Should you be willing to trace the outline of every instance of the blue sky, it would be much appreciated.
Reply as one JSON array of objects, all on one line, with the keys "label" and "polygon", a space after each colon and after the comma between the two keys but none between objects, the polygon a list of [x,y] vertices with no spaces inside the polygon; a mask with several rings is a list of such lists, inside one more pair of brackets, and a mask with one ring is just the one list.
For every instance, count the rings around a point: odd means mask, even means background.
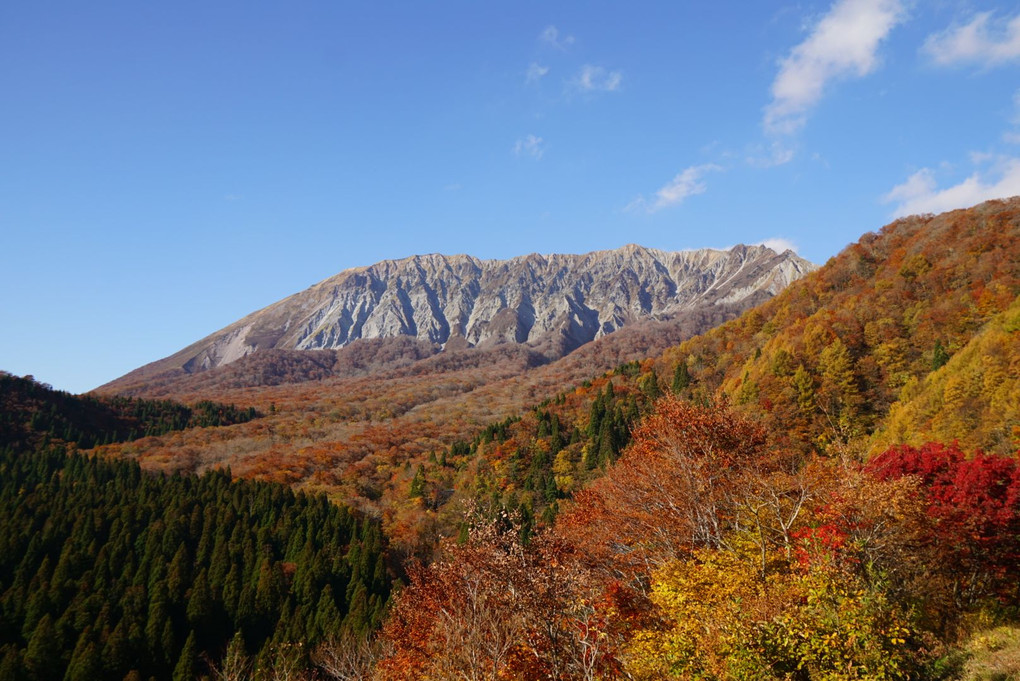
[{"label": "blue sky", "polygon": [[584,252],[635,243],[669,250],[778,240],[819,264],[899,214],[940,211],[1020,192],[1020,4],[977,0],[846,0],[811,2],[499,2],[132,2],[2,3],[0,15],[0,368],[75,392],[91,389],[345,268],[418,253],[439,252],[502,258],[533,252]]}]

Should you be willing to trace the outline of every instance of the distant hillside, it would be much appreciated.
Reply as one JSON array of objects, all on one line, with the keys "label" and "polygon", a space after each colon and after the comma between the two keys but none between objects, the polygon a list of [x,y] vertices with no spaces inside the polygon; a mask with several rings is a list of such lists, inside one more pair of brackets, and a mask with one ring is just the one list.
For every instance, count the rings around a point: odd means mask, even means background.
[{"label": "distant hillside", "polygon": [[[478,259],[468,256],[424,255],[347,270],[312,287],[250,315],[168,357],[141,368],[101,388],[104,392],[127,392],[188,374],[195,374],[271,350],[284,351],[334,350],[373,340],[372,351],[392,356],[395,364],[428,356],[441,350],[491,347],[501,344],[524,344],[550,362],[585,344],[640,321],[669,319],[718,306],[746,308],[774,295],[815,266],[789,251],[779,254],[764,246],[737,246],[730,249],[668,252],[628,245],[621,249],[578,255],[528,255],[504,261]],[[276,358],[299,376],[350,375],[350,352],[334,361],[327,353],[306,359],[278,353]],[[270,369],[277,379],[291,370]],[[378,343],[378,339],[403,339],[398,343]]]},{"label": "distant hillside", "polygon": [[205,400],[190,406],[168,400],[158,401],[119,397],[76,396],[37,382],[30,377],[19,377],[0,371],[0,447],[10,446],[16,449],[31,449],[45,443],[73,443],[82,448],[162,434],[194,427],[230,425],[250,421],[258,415],[252,407],[242,409]]}]

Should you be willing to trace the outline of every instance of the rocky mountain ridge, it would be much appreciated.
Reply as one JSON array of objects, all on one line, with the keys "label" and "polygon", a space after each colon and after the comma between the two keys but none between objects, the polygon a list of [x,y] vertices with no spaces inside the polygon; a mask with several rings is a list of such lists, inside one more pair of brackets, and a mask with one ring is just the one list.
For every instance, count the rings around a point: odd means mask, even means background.
[{"label": "rocky mountain ridge", "polygon": [[151,375],[167,371],[194,373],[222,366],[264,349],[315,350],[343,348],[356,340],[407,336],[448,349],[494,346],[503,343],[528,344],[552,360],[636,321],[661,320],[702,307],[737,304],[770,297],[816,267],[790,251],[779,254],[764,246],[736,246],[727,250],[708,249],[670,252],[632,245],[580,255],[527,255],[505,260],[483,260],[465,255],[422,255],[349,269],[252,314],[170,356],[136,371]]}]

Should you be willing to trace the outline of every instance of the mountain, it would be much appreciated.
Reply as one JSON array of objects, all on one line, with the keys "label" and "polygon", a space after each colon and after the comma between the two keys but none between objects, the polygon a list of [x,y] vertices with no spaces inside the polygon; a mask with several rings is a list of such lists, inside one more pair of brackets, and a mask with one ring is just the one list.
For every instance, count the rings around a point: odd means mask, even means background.
[{"label": "mountain", "polygon": [[631,245],[622,248],[579,255],[528,255],[506,260],[482,260],[469,256],[422,255],[346,270],[305,290],[251,314],[172,355],[133,372],[101,388],[111,392],[143,384],[158,376],[194,374],[227,365],[259,352],[336,350],[367,339],[410,338],[418,343],[401,343],[398,355],[420,359],[443,349],[485,348],[507,343],[525,344],[548,361],[562,357],[581,346],[641,320],[667,320],[692,311],[719,306],[749,307],[777,293],[815,267],[789,250],[779,255],[765,246],[737,246],[729,249],[668,252]]}]

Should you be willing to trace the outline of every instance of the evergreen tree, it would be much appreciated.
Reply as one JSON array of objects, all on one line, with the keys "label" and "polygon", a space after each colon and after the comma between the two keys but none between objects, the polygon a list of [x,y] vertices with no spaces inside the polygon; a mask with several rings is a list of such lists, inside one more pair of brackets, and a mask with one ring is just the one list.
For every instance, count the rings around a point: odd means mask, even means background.
[{"label": "evergreen tree", "polygon": [[685,358],[680,360],[675,369],[671,385],[671,391],[675,394],[680,394],[690,385],[691,379]]},{"label": "evergreen tree", "polygon": [[409,497],[414,498],[419,498],[423,496],[426,482],[423,465],[419,465],[413,478],[410,487]]},{"label": "evergreen tree", "polygon": [[87,628],[81,635],[73,652],[64,677],[64,681],[93,681],[103,677],[103,665],[91,628]]},{"label": "evergreen tree", "polygon": [[0,681],[22,681],[24,678],[24,671],[20,655],[16,647],[12,645],[7,645],[0,649]]},{"label": "evergreen tree", "polygon": [[198,656],[198,649],[196,639],[195,632],[191,631],[188,636],[173,671],[172,681],[194,681],[195,677],[194,671]]},{"label": "evergreen tree", "polygon": [[62,665],[62,656],[52,618],[49,614],[45,614],[39,621],[28,643],[24,658],[25,664],[30,674],[30,678],[36,681],[49,681],[57,676]]}]

